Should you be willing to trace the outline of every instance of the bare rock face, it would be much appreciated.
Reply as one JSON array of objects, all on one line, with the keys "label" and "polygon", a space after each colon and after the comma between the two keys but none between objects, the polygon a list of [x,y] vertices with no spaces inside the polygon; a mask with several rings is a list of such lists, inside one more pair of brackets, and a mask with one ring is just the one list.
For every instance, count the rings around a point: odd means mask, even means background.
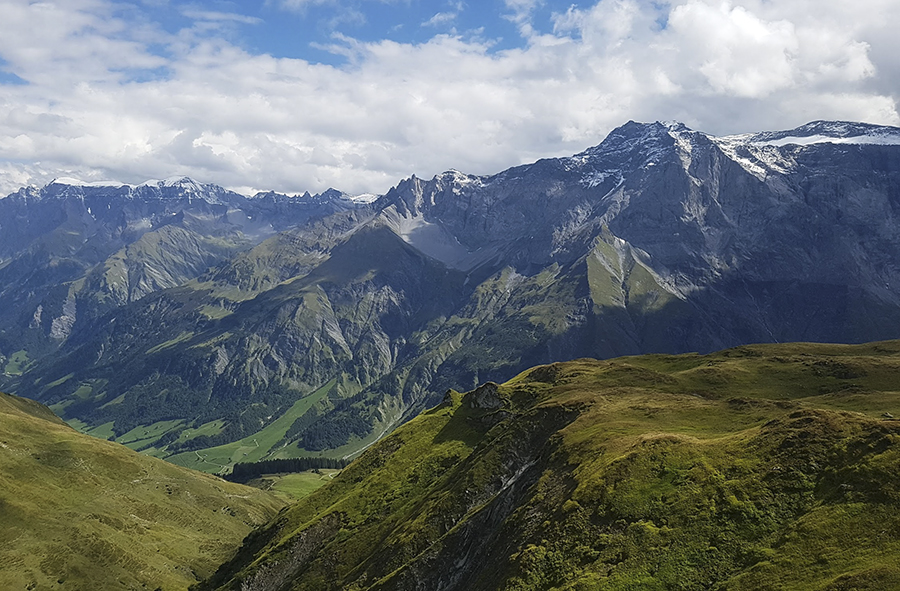
[{"label": "bare rock face", "polygon": [[76,302],[74,297],[70,295],[63,304],[62,309],[62,315],[53,320],[49,334],[51,338],[58,339],[64,339],[68,337],[76,320]]},{"label": "bare rock face", "polygon": [[499,396],[497,383],[487,382],[466,395],[465,402],[470,409],[492,410],[501,408],[503,405],[503,399]]}]

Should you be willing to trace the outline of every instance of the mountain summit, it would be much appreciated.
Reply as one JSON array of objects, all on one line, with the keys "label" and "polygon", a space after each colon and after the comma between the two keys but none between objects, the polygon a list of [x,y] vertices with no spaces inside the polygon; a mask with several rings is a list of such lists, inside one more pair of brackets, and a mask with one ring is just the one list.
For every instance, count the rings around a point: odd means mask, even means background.
[{"label": "mountain summit", "polygon": [[[0,199],[0,224],[31,233],[24,251],[5,241],[3,276],[8,314],[0,348],[7,361],[7,387],[50,404],[67,418],[110,427],[115,438],[141,426],[155,425],[154,435],[136,446],[189,465],[215,471],[236,461],[309,454],[350,455],[441,398],[448,388],[466,390],[488,380],[502,381],[531,366],[551,361],[655,352],[706,352],[744,343],[801,341],[858,342],[900,337],[900,152],[900,129],[855,123],[816,122],[788,131],[716,137],[673,123],[626,123],[600,143],[574,156],[546,159],[484,177],[451,170],[427,180],[411,176],[379,198],[308,198],[288,215],[290,200],[215,192],[219,201],[237,200],[242,206],[190,201],[179,211],[129,215],[156,232],[210,228],[194,245],[191,270],[154,283],[169,267],[180,268],[177,246],[152,259],[144,281],[118,270],[161,250],[145,244],[154,233],[142,234],[141,248],[120,242],[133,221],[83,239],[97,209],[128,200],[90,201],[89,192],[138,190],[71,187],[77,198],[42,200],[46,214],[33,216],[25,199]],[[266,233],[237,228],[244,219],[271,226]],[[125,277],[140,290],[116,292]],[[28,274],[23,262],[47,272]]]}]

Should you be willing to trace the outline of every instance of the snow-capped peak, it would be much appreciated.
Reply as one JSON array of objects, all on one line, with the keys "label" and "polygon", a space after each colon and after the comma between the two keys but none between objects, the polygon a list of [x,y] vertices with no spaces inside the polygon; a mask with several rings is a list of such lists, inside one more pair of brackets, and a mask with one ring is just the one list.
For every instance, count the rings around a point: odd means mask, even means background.
[{"label": "snow-capped peak", "polygon": [[132,187],[177,188],[192,192],[200,192],[204,191],[203,185],[187,176],[174,176],[162,180],[154,179],[148,180],[136,185],[110,180],[86,181],[74,177],[66,176],[59,176],[46,185],[58,185],[80,187],[111,188]]},{"label": "snow-capped peak", "polygon": [[454,184],[458,186],[462,186],[474,184],[478,186],[483,185],[484,181],[483,177],[465,173],[455,169],[449,169],[440,175],[434,176],[435,180],[440,179]]},{"label": "snow-capped peak", "polygon": [[670,132],[694,132],[690,128],[683,123],[679,121],[671,120],[661,121],[657,122],[658,123],[666,128]]},{"label": "snow-capped peak", "polygon": [[789,172],[796,164],[791,150],[783,149],[788,146],[800,147],[821,144],[892,145],[900,145],[900,128],[842,121],[815,121],[791,130],[754,133],[717,137],[709,136],[727,155],[760,179],[765,179],[770,172],[783,173]]},{"label": "snow-capped peak", "polygon": [[375,202],[380,196],[375,194],[369,193],[364,193],[357,195],[345,195],[343,198],[354,203],[359,204],[367,204]]},{"label": "snow-capped peak", "polygon": [[849,144],[888,145],[900,145],[900,133],[892,134],[888,133],[884,134],[877,134],[864,134],[846,137],[837,137],[824,135],[796,136],[790,136],[769,140],[762,140],[753,143],[760,145],[767,145],[782,146],[791,144],[798,145],[808,145],[822,143]]},{"label": "snow-capped peak", "polygon": [[61,176],[52,180],[47,186],[54,185],[61,185],[79,187],[108,187],[117,188],[125,186],[125,184],[117,181],[102,180],[100,181],[84,181],[73,177]]},{"label": "snow-capped peak", "polygon": [[176,187],[181,188],[187,191],[198,192],[203,192],[203,187],[201,184],[187,176],[175,176],[160,180],[147,180],[138,186],[156,187],[161,188],[172,188]]},{"label": "snow-capped peak", "polygon": [[642,159],[656,155],[661,148],[665,148],[664,144],[671,145],[672,132],[691,131],[685,126],[677,122],[666,122],[641,123],[631,121],[611,131],[608,135],[600,144],[575,155],[574,158],[586,161],[590,159],[607,158],[614,154],[635,153]]},{"label": "snow-capped peak", "polygon": [[729,136],[721,139],[757,145],[783,146],[788,145],[796,145],[800,146],[823,143],[845,144],[900,145],[900,128],[895,127],[838,121],[815,121],[791,130]]}]

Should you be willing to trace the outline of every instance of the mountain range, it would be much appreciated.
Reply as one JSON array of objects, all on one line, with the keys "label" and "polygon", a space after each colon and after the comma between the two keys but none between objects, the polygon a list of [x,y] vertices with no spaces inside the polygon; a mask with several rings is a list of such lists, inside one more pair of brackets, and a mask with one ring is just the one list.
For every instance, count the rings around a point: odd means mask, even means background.
[{"label": "mountain range", "polygon": [[789,131],[715,137],[675,123],[626,123],[597,146],[570,157],[547,159],[484,177],[449,171],[426,181],[412,176],[378,198],[355,199],[334,189],[317,196],[258,195],[250,198],[185,179],[129,185],[87,185],[62,179],[41,189],[24,189],[0,201],[0,348],[5,364],[4,389],[44,402],[75,426],[181,464],[216,472],[238,461],[308,455],[351,456],[441,399],[448,389],[468,390],[488,380],[501,382],[534,365],[569,359],[653,353],[707,352],[744,343],[806,341],[853,343],[900,337],[900,128],[821,120]]}]

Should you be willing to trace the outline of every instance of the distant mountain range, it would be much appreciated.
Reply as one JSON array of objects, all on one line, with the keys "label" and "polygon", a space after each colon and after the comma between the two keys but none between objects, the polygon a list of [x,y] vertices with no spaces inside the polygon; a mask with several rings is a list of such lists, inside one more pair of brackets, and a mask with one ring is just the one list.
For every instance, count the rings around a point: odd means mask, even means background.
[{"label": "distant mountain range", "polygon": [[71,185],[72,180],[59,179],[41,189],[25,188],[0,201],[0,300],[2,304],[2,326],[10,338],[20,338],[22,319],[16,316],[24,311],[32,315],[26,326],[38,330],[30,337],[41,350],[53,350],[58,342],[66,339],[76,322],[141,298],[151,292],[179,285],[281,230],[355,206],[348,196],[333,190],[320,195],[295,197],[266,192],[250,199],[213,185],[202,185],[186,177],[133,186],[110,184]]},{"label": "distant mountain range", "polygon": [[41,189],[24,189],[0,201],[0,349],[6,389],[45,402],[77,426],[179,463],[213,471],[237,461],[315,454],[349,456],[440,399],[448,388],[467,390],[486,380],[502,381],[535,364],[585,357],[607,357],[652,352],[706,352],[743,343],[799,341],[862,342],[900,336],[900,129],[846,122],[815,122],[790,131],[715,137],[676,124],[630,122],[613,131],[601,144],[571,157],[547,159],[485,177],[450,171],[429,180],[410,177],[379,198],[355,199],[335,190],[295,198],[269,193],[250,198],[186,179],[129,185],[79,185],[60,180]]}]

